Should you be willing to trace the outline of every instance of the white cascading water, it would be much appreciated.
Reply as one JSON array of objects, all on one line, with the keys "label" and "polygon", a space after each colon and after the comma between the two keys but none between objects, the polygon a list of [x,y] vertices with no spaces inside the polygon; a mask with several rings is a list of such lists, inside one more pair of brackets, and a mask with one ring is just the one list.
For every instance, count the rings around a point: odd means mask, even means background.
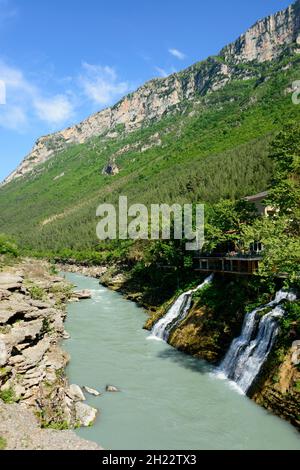
[{"label": "white cascading water", "polygon": [[213,274],[206,278],[204,282],[194,289],[188,291],[181,294],[172,305],[164,317],[163,317],[153,326],[151,337],[153,337],[167,341],[171,332],[180,322],[184,320],[188,313],[190,309],[192,300],[192,294],[197,291],[201,289],[208,284],[212,282]]},{"label": "white cascading water", "polygon": [[[227,353],[220,366],[218,373],[235,382],[242,392],[246,393],[259,373],[273,346],[279,329],[278,323],[278,319],[284,315],[284,309],[278,304],[283,300],[295,301],[296,297],[294,294],[280,290],[273,301],[252,311],[246,315],[241,334],[238,338],[234,339]],[[270,312],[260,317],[259,312],[271,307],[275,307]]]}]

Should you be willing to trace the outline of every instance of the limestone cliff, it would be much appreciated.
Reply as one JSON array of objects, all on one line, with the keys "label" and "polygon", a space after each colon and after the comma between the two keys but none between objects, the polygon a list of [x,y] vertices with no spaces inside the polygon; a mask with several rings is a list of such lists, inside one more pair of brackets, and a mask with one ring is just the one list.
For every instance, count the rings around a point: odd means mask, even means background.
[{"label": "limestone cliff", "polygon": [[251,61],[255,60],[259,62],[269,61],[277,57],[285,46],[293,43],[300,44],[300,4],[299,0],[286,9],[259,21],[253,26],[235,42],[227,46],[221,51],[221,55],[227,60],[232,60],[236,63]]},{"label": "limestone cliff", "polygon": [[236,41],[223,49],[218,57],[212,57],[203,62],[194,65],[184,71],[162,79],[155,79],[145,84],[135,92],[127,96],[114,106],[103,110],[91,116],[79,124],[56,133],[42,137],[38,140],[30,153],[13,173],[7,177],[3,183],[7,183],[30,172],[35,166],[46,161],[52,156],[60,152],[69,144],[83,143],[92,137],[99,136],[110,139],[118,137],[120,131],[128,133],[138,129],[160,119],[167,114],[179,111],[186,101],[192,102],[196,100],[198,94],[202,95],[219,89],[226,85],[232,78],[245,79],[249,78],[249,70],[243,70],[239,67],[239,63],[246,63],[254,60],[260,62],[272,60],[278,56],[284,48],[292,45],[296,48],[300,41],[299,31],[300,21],[300,4],[299,0],[295,4],[283,11],[259,21]]}]

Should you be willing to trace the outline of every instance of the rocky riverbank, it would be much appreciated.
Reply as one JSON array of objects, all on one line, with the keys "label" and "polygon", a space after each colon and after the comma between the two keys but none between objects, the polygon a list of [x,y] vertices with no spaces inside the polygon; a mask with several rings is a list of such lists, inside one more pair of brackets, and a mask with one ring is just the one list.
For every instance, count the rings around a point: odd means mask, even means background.
[{"label": "rocky riverbank", "polygon": [[130,277],[130,271],[128,271],[128,266],[117,265],[103,266],[87,266],[70,263],[57,263],[56,265],[58,270],[63,271],[82,274],[83,275],[93,277],[100,280],[99,281],[102,285],[112,290],[122,293],[125,298],[135,302],[140,306],[145,308],[150,312],[157,312],[155,311],[161,307],[158,305],[154,306],[145,301],[142,291],[140,292],[137,285],[132,285]]},{"label": "rocky riverbank", "polygon": [[57,262],[56,267],[58,271],[62,271],[74,273],[78,273],[83,275],[99,279],[105,274],[108,269],[108,267],[104,266],[89,266],[81,265],[73,263],[58,263]]},{"label": "rocky riverbank", "polygon": [[290,345],[286,350],[282,350],[277,343],[264,367],[257,384],[253,389],[251,395],[255,402],[279,416],[289,421],[300,430],[300,340],[291,341]]},{"label": "rocky riverbank", "polygon": [[[0,273],[0,409],[1,417],[0,436],[7,448],[99,448],[96,444],[84,442],[69,430],[67,434],[62,434],[58,431],[92,424],[98,411],[86,404],[78,386],[69,385],[65,373],[65,368],[69,360],[68,355],[61,349],[60,340],[69,337],[63,326],[66,315],[66,302],[79,299],[72,293],[72,286],[53,272],[53,267],[43,261],[25,259],[12,266],[5,266]],[[27,433],[24,425],[27,420],[30,425]],[[17,427],[24,430],[23,438],[18,430]]]}]

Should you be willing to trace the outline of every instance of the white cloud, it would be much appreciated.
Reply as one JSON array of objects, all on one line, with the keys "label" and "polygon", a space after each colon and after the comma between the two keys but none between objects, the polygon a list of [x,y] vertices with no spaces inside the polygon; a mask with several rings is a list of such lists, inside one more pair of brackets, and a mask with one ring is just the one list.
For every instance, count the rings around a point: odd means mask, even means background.
[{"label": "white cloud", "polygon": [[25,94],[29,95],[34,94],[34,88],[25,78],[23,74],[19,69],[9,66],[0,60],[0,77],[5,83],[7,88],[13,90],[12,97],[14,97],[17,90],[21,91]]},{"label": "white cloud", "polygon": [[71,99],[65,94],[55,94],[52,96],[45,96],[41,89],[27,80],[22,71],[14,67],[9,66],[0,60],[0,79],[5,83],[6,91],[6,104],[0,107],[0,125],[5,128],[14,129],[22,131],[25,126],[37,119],[53,125],[58,125],[62,124],[72,117],[74,109]]},{"label": "white cloud", "polygon": [[176,58],[180,60],[184,60],[186,57],[186,55],[182,52],[175,48],[171,48],[170,50],[169,48],[169,53]]},{"label": "white cloud", "polygon": [[95,65],[84,62],[82,65],[83,71],[79,78],[79,83],[82,88],[85,95],[90,101],[100,105],[107,105],[111,103],[115,100],[129,91],[129,84],[126,82],[119,81],[116,71],[111,67],[107,66]]},{"label": "white cloud", "polygon": [[74,110],[72,104],[66,96],[62,95],[57,95],[50,98],[45,98],[39,97],[35,98],[34,102],[34,106],[38,116],[40,119],[51,124],[58,124],[63,123],[70,119],[73,115]]},{"label": "white cloud", "polygon": [[[51,96],[49,92],[49,86],[50,82],[46,81],[47,91],[31,79],[30,81],[19,68],[9,65],[0,59],[0,81],[4,82],[6,94],[6,104],[0,105],[0,127],[17,130],[21,132],[37,126],[41,121],[51,126],[50,132],[56,127],[66,125],[75,115],[75,111],[79,106],[83,107],[87,100],[98,105],[107,105],[112,103],[129,91],[128,83],[119,79],[114,68],[107,66],[94,65],[86,63],[82,64],[81,75],[61,80],[51,76],[51,81],[54,90]],[[57,91],[63,88],[63,92]]]}]

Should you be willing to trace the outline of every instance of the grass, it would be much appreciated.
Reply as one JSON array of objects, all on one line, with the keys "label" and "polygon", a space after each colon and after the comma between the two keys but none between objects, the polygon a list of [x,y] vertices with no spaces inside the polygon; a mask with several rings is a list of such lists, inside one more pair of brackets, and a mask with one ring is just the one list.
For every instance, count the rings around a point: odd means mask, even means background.
[{"label": "grass", "polygon": [[69,424],[65,421],[57,422],[43,422],[42,420],[41,427],[44,429],[62,430],[66,430],[70,429],[70,428]]}]

